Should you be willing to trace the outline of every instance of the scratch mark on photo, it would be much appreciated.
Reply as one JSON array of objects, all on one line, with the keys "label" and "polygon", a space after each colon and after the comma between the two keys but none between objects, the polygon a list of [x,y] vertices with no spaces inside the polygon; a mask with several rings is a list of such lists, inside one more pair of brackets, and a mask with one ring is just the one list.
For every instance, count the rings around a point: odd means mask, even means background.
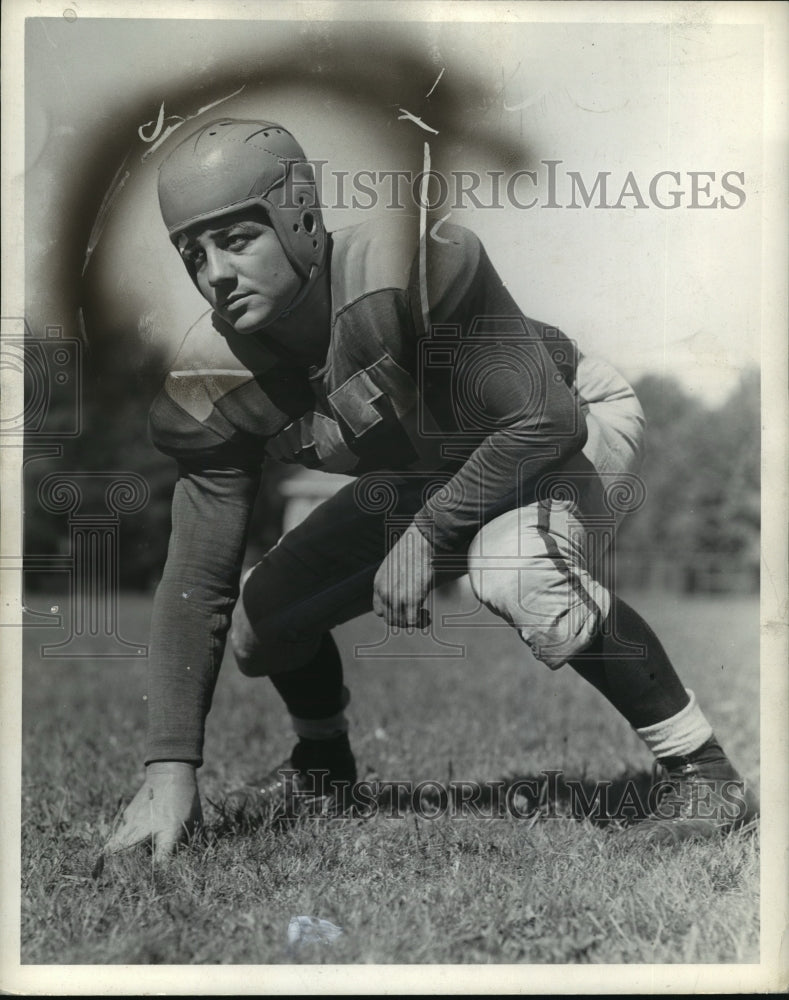
[{"label": "scratch mark on photo", "polygon": [[397,109],[403,113],[398,116],[398,120],[409,120],[413,122],[421,128],[436,135],[439,134],[438,130],[434,129],[425,123],[422,119],[403,108]]},{"label": "scratch mark on photo", "polygon": [[445,71],[445,67],[443,67],[439,73],[435,81],[426,95],[426,99],[430,97],[436,88],[443,75]]},{"label": "scratch mark on photo", "polygon": [[430,235],[432,239],[439,243],[446,244],[453,244],[457,245],[458,241],[448,239],[438,235],[438,231],[444,222],[445,222],[451,217],[451,211],[435,222],[430,231]]},{"label": "scratch mark on photo", "polygon": [[93,253],[98,244],[108,219],[111,210],[130,175],[130,171],[123,172],[131,152],[127,152],[121,164],[116,172],[102,201],[89,237],[82,269],[82,275],[84,276]]},{"label": "scratch mark on photo", "polygon": [[[152,140],[142,140],[154,142],[142,156],[141,161],[145,161],[171,134],[185,123],[194,119],[236,96],[244,90],[244,84],[235,91],[200,108],[193,114],[185,117],[177,116],[166,116],[169,118],[178,118],[177,123],[169,125],[156,139],[156,131]],[[163,121],[164,101],[160,110],[160,121]]]}]

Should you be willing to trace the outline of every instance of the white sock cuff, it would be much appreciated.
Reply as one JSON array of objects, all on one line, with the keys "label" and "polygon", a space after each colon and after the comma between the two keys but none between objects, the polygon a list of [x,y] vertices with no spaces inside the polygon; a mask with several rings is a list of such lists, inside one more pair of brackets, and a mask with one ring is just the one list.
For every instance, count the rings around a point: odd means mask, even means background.
[{"label": "white sock cuff", "polygon": [[342,708],[334,715],[320,719],[302,719],[291,714],[291,720],[296,735],[300,738],[315,740],[329,739],[348,731],[348,723],[344,710],[350,700],[350,691],[343,685],[342,700]]},{"label": "white sock cuff", "polygon": [[311,719],[302,719],[291,715],[294,731],[299,738],[314,740],[321,740],[330,739],[348,731],[348,724],[344,711],[340,710],[337,714],[324,719],[315,720]]},{"label": "white sock cuff", "polygon": [[693,690],[686,689],[690,699],[689,704],[674,716],[652,725],[635,730],[649,749],[658,758],[688,755],[699,748],[713,733],[712,728],[698,705]]}]

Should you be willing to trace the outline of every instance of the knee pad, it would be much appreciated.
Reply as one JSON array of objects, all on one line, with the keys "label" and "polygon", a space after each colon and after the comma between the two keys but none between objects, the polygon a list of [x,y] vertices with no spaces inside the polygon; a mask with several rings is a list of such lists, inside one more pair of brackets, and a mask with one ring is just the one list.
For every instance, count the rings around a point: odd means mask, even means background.
[{"label": "knee pad", "polygon": [[535,565],[471,571],[470,577],[473,591],[481,602],[516,629],[535,657],[551,669],[556,670],[587,648],[608,616],[611,600],[609,591],[587,573],[560,572],[549,560]]},{"label": "knee pad", "polygon": [[530,649],[535,658],[553,670],[557,670],[585,650],[597,634],[605,616],[600,609],[590,603],[580,602],[567,608],[565,612],[547,621],[540,623],[534,622],[516,627],[520,637]]},{"label": "knee pad", "polygon": [[609,613],[611,601],[609,592],[591,573],[587,564],[588,532],[572,507],[565,503],[536,503],[505,513],[482,528],[469,549],[468,559],[470,580],[475,594],[482,603],[516,629],[535,657],[552,669],[557,669],[587,648]]}]

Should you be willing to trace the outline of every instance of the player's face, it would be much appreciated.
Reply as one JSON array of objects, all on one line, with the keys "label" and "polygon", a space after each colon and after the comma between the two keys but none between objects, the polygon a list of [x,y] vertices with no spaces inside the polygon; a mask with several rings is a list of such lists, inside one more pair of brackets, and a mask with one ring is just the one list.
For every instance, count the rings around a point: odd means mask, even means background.
[{"label": "player's face", "polygon": [[231,325],[237,333],[246,334],[262,329],[274,322],[292,302],[301,288],[302,280],[290,264],[273,229],[262,214],[241,213],[212,219],[207,226],[190,230],[181,238],[178,248],[201,293],[220,317]]}]

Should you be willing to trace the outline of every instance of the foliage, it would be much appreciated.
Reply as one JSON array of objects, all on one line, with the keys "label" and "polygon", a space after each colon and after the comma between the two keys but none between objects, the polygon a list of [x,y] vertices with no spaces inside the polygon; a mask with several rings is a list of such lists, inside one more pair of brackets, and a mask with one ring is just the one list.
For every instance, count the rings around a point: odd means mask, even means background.
[{"label": "foliage", "polygon": [[627,579],[628,554],[641,563],[640,584],[655,582],[648,575],[650,564],[674,567],[675,582],[682,590],[758,590],[760,509],[760,397],[758,372],[747,371],[729,397],[718,407],[705,407],[686,392],[676,381],[647,375],[634,386],[648,420],[647,455],[642,473],[649,494],[644,508],[623,523],[618,539],[622,576]]}]

